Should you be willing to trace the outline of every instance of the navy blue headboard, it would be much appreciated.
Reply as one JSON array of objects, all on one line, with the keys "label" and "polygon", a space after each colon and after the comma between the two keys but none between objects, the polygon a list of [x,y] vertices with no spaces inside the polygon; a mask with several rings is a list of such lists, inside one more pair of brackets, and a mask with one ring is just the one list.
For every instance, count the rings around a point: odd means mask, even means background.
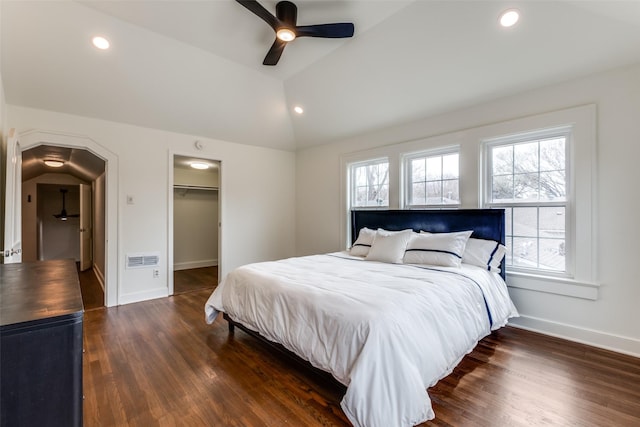
[{"label": "navy blue headboard", "polygon": [[[351,235],[352,243],[356,240],[359,230],[364,227],[375,229],[380,228],[394,231],[398,230],[411,229],[417,232],[422,230],[432,232],[451,232],[473,230],[472,237],[477,238],[497,241],[505,245],[505,214],[504,209],[457,209],[455,210],[352,210],[351,215]],[[503,260],[500,266],[501,276],[505,279],[505,266]]]}]

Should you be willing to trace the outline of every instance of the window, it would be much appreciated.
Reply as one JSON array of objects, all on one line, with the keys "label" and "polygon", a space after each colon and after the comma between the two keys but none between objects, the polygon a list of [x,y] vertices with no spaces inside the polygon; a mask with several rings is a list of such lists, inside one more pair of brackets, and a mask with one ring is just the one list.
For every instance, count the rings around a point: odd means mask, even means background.
[{"label": "window", "polygon": [[567,157],[570,128],[563,128],[503,138],[486,143],[486,207],[505,208],[506,218],[506,241],[507,251],[506,262],[507,266],[524,270],[538,270],[555,273],[569,273],[567,259],[568,202]]},{"label": "window", "polygon": [[377,207],[389,207],[389,164],[388,159],[378,159],[350,165],[349,170],[350,170],[351,192],[350,199],[352,208]]},{"label": "window", "polygon": [[406,200],[405,207],[420,207],[444,205],[456,205],[460,204],[459,185],[459,156],[458,152],[447,151],[449,152],[413,154],[405,157],[404,166],[406,174],[405,184]]},{"label": "window", "polygon": [[[425,208],[501,208],[506,210],[507,282],[510,287],[594,300],[598,299],[597,268],[597,224],[595,220],[597,183],[597,109],[595,104],[589,104],[475,127],[425,138],[348,153],[341,156],[340,183],[340,206],[343,213],[341,238],[347,248],[350,244],[350,210],[366,208],[402,209]],[[368,169],[383,164],[384,171],[376,170],[378,180],[367,180]],[[442,192],[432,198],[428,195],[427,184],[439,188]],[[430,169],[431,163],[441,165],[440,177]],[[448,164],[457,164],[456,173],[447,174]],[[360,169],[360,184],[356,186],[355,169]],[[457,183],[457,191],[447,192],[452,183]],[[356,194],[356,187],[362,187],[360,193]]]}]

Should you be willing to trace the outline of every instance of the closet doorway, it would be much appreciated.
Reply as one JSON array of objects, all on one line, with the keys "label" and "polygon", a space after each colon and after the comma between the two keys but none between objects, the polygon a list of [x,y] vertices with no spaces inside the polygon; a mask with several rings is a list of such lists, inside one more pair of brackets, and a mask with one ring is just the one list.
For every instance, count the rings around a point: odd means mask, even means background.
[{"label": "closet doorway", "polygon": [[220,179],[220,162],[211,160],[178,155],[174,155],[173,174],[173,295],[203,289],[214,289],[219,279],[219,241],[220,207],[219,203]]}]

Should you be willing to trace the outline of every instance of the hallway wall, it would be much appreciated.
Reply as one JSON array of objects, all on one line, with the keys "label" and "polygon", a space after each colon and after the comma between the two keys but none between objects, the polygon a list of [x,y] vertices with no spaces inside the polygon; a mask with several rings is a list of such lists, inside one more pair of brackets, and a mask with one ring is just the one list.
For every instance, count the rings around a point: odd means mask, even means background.
[{"label": "hallway wall", "polygon": [[[22,183],[22,262],[30,262],[38,260],[38,244],[37,240],[38,236],[38,211],[37,184],[75,185],[87,183],[68,174],[48,173],[26,181]],[[52,200],[51,215],[60,211],[61,207],[61,197],[58,191],[56,200]]]},{"label": "hallway wall", "polygon": [[68,215],[79,214],[80,207],[79,198],[79,185],[37,184],[37,212],[38,260],[73,259],[77,262],[80,261],[80,218],[70,216],[65,220],[58,219],[54,215],[60,214],[62,207],[62,194],[60,189],[66,189],[65,202],[65,208]]}]

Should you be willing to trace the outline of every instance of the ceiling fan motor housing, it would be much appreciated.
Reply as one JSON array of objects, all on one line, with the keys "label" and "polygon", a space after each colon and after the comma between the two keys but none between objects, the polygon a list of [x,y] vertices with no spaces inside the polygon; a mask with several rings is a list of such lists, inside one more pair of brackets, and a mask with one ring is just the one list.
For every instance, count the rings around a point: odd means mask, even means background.
[{"label": "ceiling fan motor housing", "polygon": [[281,21],[289,25],[291,27],[286,27],[295,31],[295,27],[297,22],[297,6],[293,3],[289,1],[282,1],[276,4],[276,17]]}]

